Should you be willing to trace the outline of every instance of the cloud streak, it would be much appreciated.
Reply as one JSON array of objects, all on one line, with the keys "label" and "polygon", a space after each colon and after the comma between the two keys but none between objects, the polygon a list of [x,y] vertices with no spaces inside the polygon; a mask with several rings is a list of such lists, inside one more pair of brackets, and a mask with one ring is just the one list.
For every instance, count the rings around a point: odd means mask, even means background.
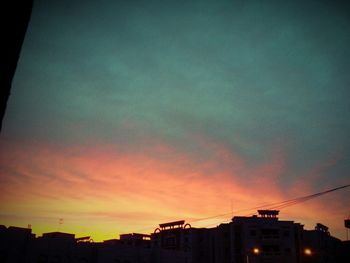
[{"label": "cloud streak", "polygon": [[[199,138],[198,142],[203,151],[208,153],[207,157],[191,155],[161,141],[158,145],[146,147],[147,154],[143,153],[118,151],[118,146],[82,146],[73,148],[54,145],[22,144],[1,142],[1,146],[8,154],[1,154],[2,180],[7,183],[0,186],[3,213],[15,216],[27,214],[26,221],[35,220],[36,216],[42,217],[49,215],[55,218],[67,217],[74,221],[81,217],[84,226],[94,233],[96,226],[113,221],[117,224],[120,232],[131,231],[134,226],[150,227],[155,226],[162,221],[186,218],[191,221],[209,216],[230,212],[232,203],[234,211],[253,207],[262,203],[271,203],[291,198],[294,193],[307,194],[299,189],[312,189],[307,176],[304,176],[304,184],[292,183],[287,191],[282,188],[280,182],[288,167],[283,149],[274,150],[265,162],[251,167],[248,162],[221,143],[205,138]],[[315,219],[315,213],[309,212],[316,206],[318,216],[321,206],[318,200],[306,205],[312,209],[308,210],[298,208],[290,210],[289,216],[299,219]],[[218,218],[217,223],[230,218],[229,213],[226,218]],[[343,205],[338,205],[337,209],[341,209]],[[198,226],[209,222],[203,221]],[[310,179],[315,175],[311,172]],[[107,228],[105,233],[110,233]]]}]

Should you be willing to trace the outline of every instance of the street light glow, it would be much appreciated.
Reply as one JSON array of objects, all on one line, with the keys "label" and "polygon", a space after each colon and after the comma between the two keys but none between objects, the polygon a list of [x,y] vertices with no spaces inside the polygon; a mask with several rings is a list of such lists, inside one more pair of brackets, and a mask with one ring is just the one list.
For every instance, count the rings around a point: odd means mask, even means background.
[{"label": "street light glow", "polygon": [[259,254],[260,252],[259,248],[253,248],[253,253],[255,254]]},{"label": "street light glow", "polygon": [[305,248],[304,250],[304,254],[308,256],[311,256],[312,254],[312,252],[310,248]]}]

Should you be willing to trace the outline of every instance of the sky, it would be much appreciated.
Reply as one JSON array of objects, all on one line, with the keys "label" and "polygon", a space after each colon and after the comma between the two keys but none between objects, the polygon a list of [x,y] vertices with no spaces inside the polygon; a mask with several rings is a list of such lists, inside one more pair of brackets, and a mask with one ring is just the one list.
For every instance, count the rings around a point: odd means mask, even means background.
[{"label": "sky", "polygon": [[[56,231],[71,232],[79,236],[90,235],[97,241],[118,237],[120,233],[137,232],[150,233],[161,223],[184,219],[195,227],[213,227],[222,222],[229,222],[233,215],[252,215],[255,211],[243,211],[257,206],[281,201],[322,191],[350,183],[350,89],[350,25],[350,5],[344,1],[203,1],[140,1],[87,0],[83,1],[52,1],[36,0],[16,72],[0,138],[0,224],[26,227],[30,223],[35,234]],[[279,218],[297,221],[310,230],[319,222],[329,226],[332,235],[345,240],[344,219],[350,215],[349,199],[350,189],[348,188],[281,210]],[[225,214],[211,219],[200,219]]]}]

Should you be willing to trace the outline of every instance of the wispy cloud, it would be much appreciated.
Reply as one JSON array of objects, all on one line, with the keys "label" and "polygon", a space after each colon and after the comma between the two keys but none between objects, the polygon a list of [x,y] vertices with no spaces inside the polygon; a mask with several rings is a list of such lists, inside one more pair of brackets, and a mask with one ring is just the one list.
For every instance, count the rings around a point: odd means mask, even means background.
[{"label": "wispy cloud", "polygon": [[[229,219],[231,209],[237,211],[265,203],[271,203],[291,198],[295,193],[308,194],[307,190],[314,189],[306,174],[304,183],[292,182],[289,189],[283,188],[280,183],[288,167],[283,149],[273,150],[263,163],[252,165],[220,142],[210,140],[202,136],[197,137],[198,144],[208,155],[201,154],[200,157],[180,150],[162,142],[153,146],[146,146],[142,154],[135,151],[119,152],[118,147],[113,145],[88,147],[84,146],[72,148],[55,145],[21,144],[1,142],[1,146],[7,149],[8,154],[1,153],[2,181],[7,183],[0,185],[3,213],[26,216],[27,221],[38,216],[50,215],[54,217],[82,218],[85,226],[89,225],[93,233],[95,218],[100,223],[114,220],[118,223],[120,231],[131,229],[133,225],[147,227],[152,224],[156,225],[161,220],[171,220],[182,218],[193,220],[228,212],[227,218],[218,217],[217,222]],[[321,206],[318,201],[306,205],[312,209],[292,209],[288,215],[300,219],[316,220],[313,208],[319,210]],[[311,173],[310,180],[314,177],[316,173]]]}]

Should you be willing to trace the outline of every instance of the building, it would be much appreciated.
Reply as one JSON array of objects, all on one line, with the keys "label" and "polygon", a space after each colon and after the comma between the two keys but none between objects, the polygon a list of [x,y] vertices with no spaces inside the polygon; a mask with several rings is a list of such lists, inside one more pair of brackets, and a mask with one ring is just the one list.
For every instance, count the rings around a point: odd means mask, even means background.
[{"label": "building", "polygon": [[309,262],[324,263],[350,262],[350,241],[341,241],[331,235],[327,227],[318,223],[314,230],[304,230],[301,224],[286,220],[279,220],[277,210],[259,210],[258,215],[248,216],[235,216],[230,223],[221,224],[213,228],[193,228],[183,220],[160,224],[151,235],[137,233],[123,234],[117,239],[106,240],[102,242],[95,242],[89,237],[76,238],[74,234],[58,232],[46,233],[36,238],[29,228],[8,227],[0,226],[0,263],[16,263],[20,262],[33,263],[278,263],[305,263]]},{"label": "building", "polygon": [[121,234],[120,237],[120,243],[123,244],[127,244],[135,247],[139,247],[150,248],[151,242],[151,235],[138,233],[132,233],[128,234]]},{"label": "building", "polygon": [[31,241],[35,240],[35,236],[30,228],[24,228],[11,226],[7,228],[0,224],[0,262],[26,262],[26,258],[29,253],[30,249],[30,245]]},{"label": "building", "polygon": [[76,244],[75,235],[73,234],[58,232],[49,232],[51,233],[46,233],[31,242],[29,246],[30,250],[28,254],[28,262],[49,263],[49,262],[62,263],[68,263],[73,262],[75,256]]},{"label": "building", "polygon": [[[339,257],[338,251],[341,246],[341,241],[335,237],[331,236],[327,226],[317,223],[314,230],[304,230],[303,233],[302,252],[303,250],[302,257],[302,262],[306,262],[329,263],[338,262]],[[339,261],[340,262],[344,261]]]},{"label": "building", "polygon": [[152,248],[156,256],[156,262],[184,262],[188,263],[201,262],[201,263],[212,262],[212,242],[212,229],[200,228],[192,228],[190,224],[185,224],[184,220],[160,224],[151,236]]},{"label": "building", "polygon": [[101,243],[97,244],[97,263],[148,263],[152,262],[150,257],[152,256],[150,246],[151,241],[149,235],[137,233],[132,233],[128,234],[122,234],[119,239],[107,240]]},{"label": "building", "polygon": [[281,262],[288,263],[293,263],[300,262],[300,246],[303,226],[292,221],[282,221],[278,219],[278,210],[258,210],[258,216],[254,215],[250,217],[245,217],[239,216],[233,218],[230,224],[230,254],[225,250],[225,262],[247,263],[277,263]]}]

